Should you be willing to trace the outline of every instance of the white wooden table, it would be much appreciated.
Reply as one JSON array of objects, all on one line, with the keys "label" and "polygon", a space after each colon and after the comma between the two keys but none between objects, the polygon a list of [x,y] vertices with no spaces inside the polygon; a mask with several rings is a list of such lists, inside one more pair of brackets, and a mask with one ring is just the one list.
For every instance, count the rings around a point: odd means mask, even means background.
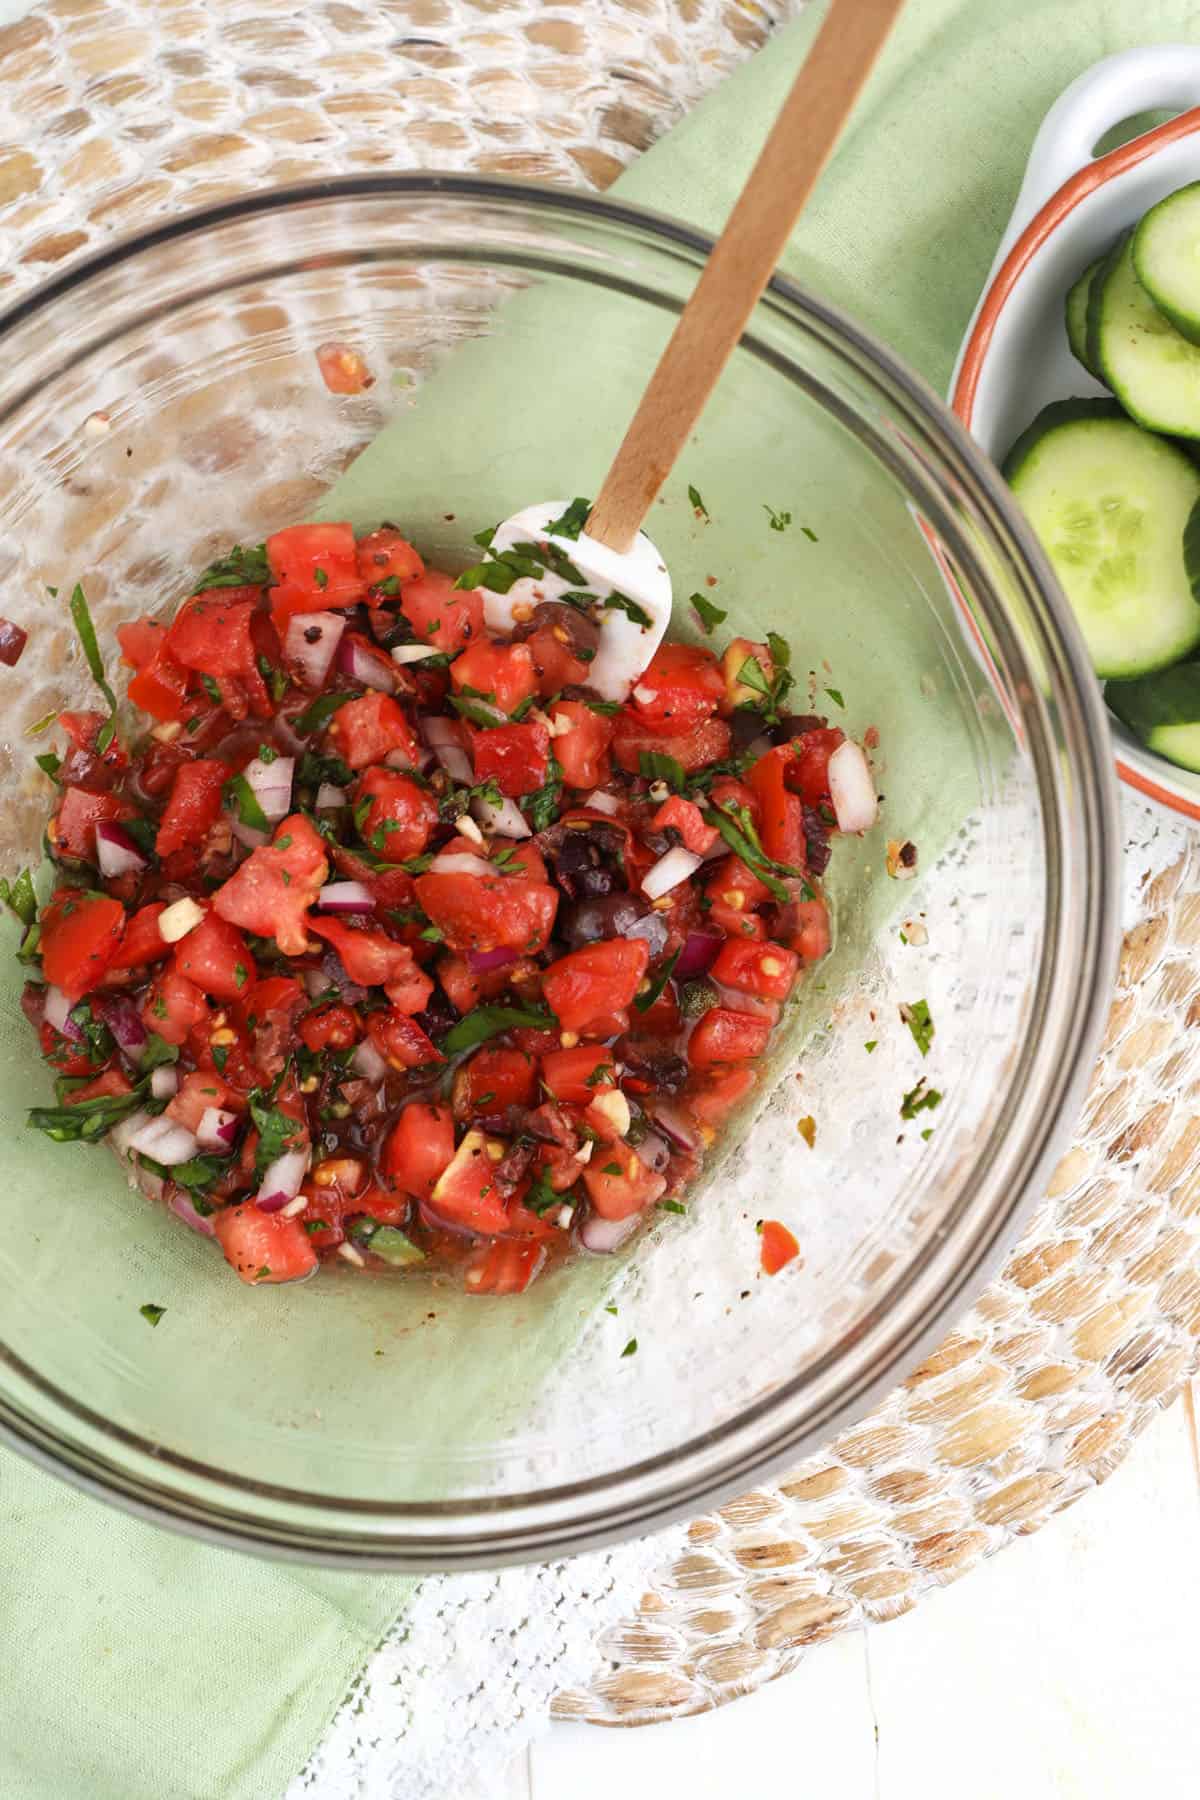
[{"label": "white wooden table", "polygon": [[501,1800],[723,1800],[1130,1800],[1194,1800],[1200,1792],[1200,1650],[1200,1469],[1189,1410],[1179,1402],[1150,1427],[1109,1481],[1035,1536],[1018,1543],[898,1621],[815,1648],[794,1675],[715,1713],[634,1731],[558,1725],[497,1783]]}]

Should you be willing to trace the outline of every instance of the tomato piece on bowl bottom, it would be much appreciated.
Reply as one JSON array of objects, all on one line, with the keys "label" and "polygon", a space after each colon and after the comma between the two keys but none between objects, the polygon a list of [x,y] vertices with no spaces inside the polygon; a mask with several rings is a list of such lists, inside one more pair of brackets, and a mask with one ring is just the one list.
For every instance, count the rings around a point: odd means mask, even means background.
[{"label": "tomato piece on bowl bottom", "polygon": [[470,1294],[509,1295],[524,1292],[536,1277],[546,1257],[545,1247],[541,1243],[512,1239],[493,1242],[478,1260],[469,1265],[464,1276],[464,1290]]},{"label": "tomato piece on bowl bottom", "polygon": [[762,1223],[760,1256],[763,1271],[768,1275],[774,1275],[799,1255],[799,1245],[793,1233],[778,1221],[769,1220]]},{"label": "tomato piece on bowl bottom", "polygon": [[586,946],[552,963],[543,976],[543,989],[546,1001],[564,1030],[578,1031],[602,1015],[616,1012],[630,1005],[650,961],[649,946],[643,938],[609,940]]},{"label": "tomato piece on bowl bottom", "polygon": [[771,1022],[765,1018],[716,1006],[708,1011],[697,1024],[689,1043],[689,1060],[694,1068],[705,1068],[712,1065],[740,1061],[762,1055],[770,1036]]},{"label": "tomato piece on bowl bottom", "polygon": [[482,1131],[472,1129],[466,1133],[451,1162],[437,1179],[429,1198],[441,1217],[479,1234],[497,1234],[507,1229],[508,1217],[506,1200],[495,1180],[495,1168],[502,1159],[505,1148],[503,1141],[487,1137]]},{"label": "tomato piece on bowl bottom", "polygon": [[215,999],[236,1000],[246,996],[256,977],[255,962],[242,933],[214,912],[209,912],[201,923],[176,944],[173,966],[178,973],[192,982],[205,994]]},{"label": "tomato piece on bowl bottom", "polygon": [[455,1116],[460,1119],[500,1114],[510,1106],[525,1107],[534,1104],[537,1087],[537,1062],[531,1055],[517,1048],[489,1046],[480,1050],[459,1069],[454,1082],[453,1099]]},{"label": "tomato piece on bowl bottom", "polygon": [[225,1257],[243,1282],[252,1285],[284,1283],[302,1279],[316,1267],[317,1256],[309,1237],[298,1218],[283,1218],[281,1213],[264,1213],[251,1201],[221,1209],[214,1217],[214,1231]]},{"label": "tomato piece on bowl bottom", "polygon": [[664,1194],[667,1184],[666,1176],[652,1172],[627,1144],[597,1144],[590,1161],[584,1168],[583,1179],[592,1207],[601,1218],[617,1221],[640,1211]]},{"label": "tomato piece on bowl bottom", "polygon": [[125,913],[118,901],[99,895],[72,889],[59,889],[42,913],[40,945],[43,971],[48,982],[60,988],[70,1001],[77,1001],[100,981],[118,948],[125,921]]},{"label": "tomato piece on bowl bottom", "polygon": [[616,1079],[612,1049],[591,1045],[581,1045],[577,1047],[553,1051],[542,1057],[542,1080],[549,1093],[556,1099],[567,1104],[588,1105],[596,1096],[612,1089]]},{"label": "tomato piece on bowl bottom", "polygon": [[231,773],[224,763],[214,759],[198,759],[180,765],[175,774],[168,801],[159,825],[155,841],[155,852],[161,859],[184,847],[202,840],[215,822],[221,810],[222,786]]},{"label": "tomato piece on bowl bottom", "polygon": [[709,970],[711,980],[754,996],[780,1001],[786,1000],[794,984],[799,966],[799,958],[795,952],[773,942],[741,941],[726,939]]},{"label": "tomato piece on bowl bottom", "polygon": [[393,1186],[420,1199],[429,1199],[438,1180],[454,1158],[454,1119],[450,1108],[441,1104],[414,1101],[404,1107],[386,1139],[381,1158],[381,1171]]}]

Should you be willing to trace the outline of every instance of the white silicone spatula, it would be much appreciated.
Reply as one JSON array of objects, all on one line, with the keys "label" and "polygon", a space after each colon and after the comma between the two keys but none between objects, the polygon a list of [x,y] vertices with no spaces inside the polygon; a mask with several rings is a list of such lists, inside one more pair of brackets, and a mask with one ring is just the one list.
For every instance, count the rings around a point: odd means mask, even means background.
[{"label": "white silicone spatula", "polygon": [[664,635],[671,613],[671,582],[665,563],[641,526],[736,345],[903,4],[903,0],[832,0],[824,22],[654,372],[580,535],[548,531],[566,512],[565,500],[532,504],[501,524],[490,542],[492,556],[530,543],[551,544],[583,580],[562,575],[522,576],[504,593],[484,589],[487,623],[506,633],[536,605],[581,588],[596,596],[600,641],[588,681],[605,699],[625,700]]}]

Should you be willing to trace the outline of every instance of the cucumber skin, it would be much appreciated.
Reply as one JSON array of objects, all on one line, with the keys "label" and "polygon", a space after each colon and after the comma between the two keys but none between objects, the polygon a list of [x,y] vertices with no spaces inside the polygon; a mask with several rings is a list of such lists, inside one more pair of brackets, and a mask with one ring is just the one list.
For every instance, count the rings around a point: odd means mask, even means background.
[{"label": "cucumber skin", "polygon": [[[1144,430],[1178,446],[1185,441],[1200,441],[1200,419],[1167,426],[1138,412],[1119,382],[1109,373],[1101,348],[1101,339],[1105,294],[1109,281],[1116,273],[1132,234],[1127,230],[1114,246],[1093,279],[1088,297],[1088,356],[1095,362],[1099,379],[1117,395],[1127,415]],[[1146,304],[1155,313],[1160,309],[1143,288]],[[1196,349],[1184,335],[1176,332],[1181,341]],[[1163,313],[1162,322],[1174,330],[1171,322]],[[1135,273],[1135,284],[1142,286]]]},{"label": "cucumber skin", "polygon": [[1200,182],[1193,182],[1164,197],[1145,213],[1133,230],[1132,256],[1134,271],[1140,283],[1154,304],[1185,339],[1200,347],[1200,310],[1189,314],[1163,298],[1155,289],[1153,273],[1146,268],[1149,231],[1149,223],[1155,214],[1183,194],[1200,190]]},{"label": "cucumber skin", "polygon": [[[1200,751],[1200,663],[1184,662],[1150,676],[1124,681],[1111,681],[1106,684],[1105,697],[1110,710],[1147,748],[1164,755],[1162,744],[1155,741],[1162,732],[1195,726]],[[1177,757],[1169,758],[1178,765],[1199,772],[1199,755],[1189,762]]]},{"label": "cucumber skin", "polygon": [[1105,379],[1100,354],[1099,341],[1102,318],[1101,302],[1104,286],[1122,256],[1130,231],[1120,235],[1106,256],[1102,258],[1092,278],[1088,294],[1086,338],[1087,364],[1098,379]]},{"label": "cucumber skin", "polygon": [[1082,422],[1121,420],[1134,424],[1115,399],[1100,397],[1079,397],[1048,403],[1017,438],[1001,464],[1001,473],[1011,486],[1028,457],[1047,435],[1067,425]]},{"label": "cucumber skin", "polygon": [[1086,268],[1069,289],[1064,304],[1064,319],[1069,348],[1082,367],[1097,380],[1103,379],[1099,371],[1089,360],[1087,341],[1087,314],[1091,283],[1105,258],[1097,259]]}]

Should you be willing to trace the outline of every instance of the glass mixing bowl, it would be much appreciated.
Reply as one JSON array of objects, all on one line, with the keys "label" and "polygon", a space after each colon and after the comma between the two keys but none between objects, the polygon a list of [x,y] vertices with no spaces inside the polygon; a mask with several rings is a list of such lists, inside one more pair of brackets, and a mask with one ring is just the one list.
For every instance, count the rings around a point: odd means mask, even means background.
[{"label": "glass mixing bowl", "polygon": [[[875,725],[885,822],[834,856],[835,952],[802,989],[784,1055],[683,1216],[660,1215],[627,1256],[589,1259],[512,1300],[468,1299],[448,1284],[327,1269],[303,1288],[243,1288],[209,1244],[133,1191],[103,1151],[51,1143],[23,1123],[49,1086],[17,1007],[20,973],[6,954],[0,1007],[1,1427],[5,1441],[82,1486],[160,1521],[246,1548],[351,1567],[443,1569],[564,1554],[693,1511],[815,1448],[901,1376],[977,1291],[1042,1185],[1092,1062],[1115,958],[1115,805],[1104,716],[1080,643],[1042,557],[997,477],[933,394],[845,317],[783,278],[773,281],[649,524],[674,573],[679,630],[694,631],[693,590],[726,608],[729,629],[789,636],[801,690],[858,734]],[[4,866],[35,854],[50,797],[29,726],[91,691],[63,602],[82,580],[113,672],[116,620],[177,603],[212,554],[312,513],[361,446],[387,431],[330,504],[362,528],[392,516],[436,559],[468,560],[471,532],[533,500],[593,492],[709,246],[696,232],[618,203],[493,181],[415,176],[340,180],[223,205],[145,232],[57,278],[0,318],[0,606],[31,633],[20,669],[4,672]],[[378,378],[364,396],[335,400],[318,379],[314,348],[332,338],[352,341]],[[780,1216],[800,1237],[804,1261],[770,1281],[758,1275],[757,1220]],[[919,998],[930,1004],[937,1035],[925,1060],[898,1013]],[[887,841],[916,843],[919,873],[905,885],[888,872]],[[906,1119],[921,1076],[943,1099]],[[167,1309],[152,1333],[138,1311],[148,1301]]]}]

